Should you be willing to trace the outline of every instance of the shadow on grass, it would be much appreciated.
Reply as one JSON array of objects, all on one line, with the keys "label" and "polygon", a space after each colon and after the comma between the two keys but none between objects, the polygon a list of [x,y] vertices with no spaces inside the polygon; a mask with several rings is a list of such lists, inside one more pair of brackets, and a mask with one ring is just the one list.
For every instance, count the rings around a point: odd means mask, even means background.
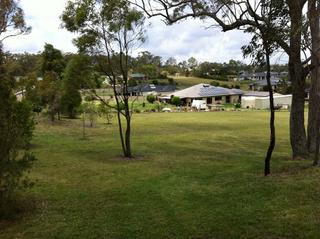
[{"label": "shadow on grass", "polygon": [[37,207],[37,203],[35,199],[34,198],[30,196],[26,196],[19,193],[17,193],[14,197],[14,198],[9,200],[4,203],[6,205],[0,205],[0,230],[7,229],[10,225],[14,225],[20,221],[25,217],[32,214],[36,211]]}]

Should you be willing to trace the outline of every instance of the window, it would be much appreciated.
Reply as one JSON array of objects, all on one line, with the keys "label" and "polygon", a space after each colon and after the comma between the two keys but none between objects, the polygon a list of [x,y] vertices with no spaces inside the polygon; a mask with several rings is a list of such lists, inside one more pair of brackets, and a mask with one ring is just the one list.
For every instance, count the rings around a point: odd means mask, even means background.
[{"label": "window", "polygon": [[216,96],[215,99],[215,101],[221,101],[222,100],[222,96]]}]

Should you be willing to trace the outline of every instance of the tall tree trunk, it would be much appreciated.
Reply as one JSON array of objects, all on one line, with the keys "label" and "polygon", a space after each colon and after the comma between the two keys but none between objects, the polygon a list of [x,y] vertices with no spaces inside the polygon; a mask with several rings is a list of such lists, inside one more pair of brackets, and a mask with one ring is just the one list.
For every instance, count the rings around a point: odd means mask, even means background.
[{"label": "tall tree trunk", "polygon": [[316,142],[317,136],[319,131],[317,126],[318,126],[317,122],[319,119],[320,110],[319,112],[320,98],[319,99],[320,90],[320,69],[319,65],[320,53],[319,49],[320,47],[319,11],[319,6],[316,0],[309,0],[308,3],[309,8],[308,10],[308,14],[310,26],[312,44],[311,61],[313,68],[311,72],[311,83],[309,103],[308,122],[308,149],[310,153],[314,153],[316,149]]},{"label": "tall tree trunk", "polygon": [[292,104],[290,116],[290,139],[292,150],[292,155],[293,159],[297,159],[306,158],[308,155],[307,145],[306,134],[304,123],[304,107],[305,105],[304,100],[305,78],[303,72],[303,68],[301,60],[301,56],[302,16],[302,11],[303,5],[300,0],[287,0],[290,12],[291,23],[290,38],[289,70],[289,77],[292,83],[293,92],[292,95]]}]

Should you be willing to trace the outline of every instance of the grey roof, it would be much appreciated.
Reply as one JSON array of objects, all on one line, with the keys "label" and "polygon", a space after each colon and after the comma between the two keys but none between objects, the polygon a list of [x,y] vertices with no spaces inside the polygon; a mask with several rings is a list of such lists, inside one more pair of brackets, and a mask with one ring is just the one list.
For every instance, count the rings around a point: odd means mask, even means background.
[{"label": "grey roof", "polygon": [[[267,76],[267,72],[257,72],[253,73],[245,72],[241,72],[239,76],[239,77],[246,78],[251,78],[262,77],[266,78]],[[288,74],[288,72],[270,72],[272,78],[277,78],[281,77],[289,75]]]},{"label": "grey roof", "polygon": [[[248,92],[244,92],[243,96],[247,96],[260,97],[267,97],[269,96],[269,92],[267,91],[250,91]],[[274,96],[279,96],[282,95],[278,93],[274,93]]]},{"label": "grey roof", "polygon": [[237,89],[229,89],[221,87],[217,87],[202,83],[197,85],[178,91],[174,93],[174,96],[177,96],[181,98],[193,98],[212,97],[219,96],[238,95],[242,95],[244,91]]},{"label": "grey roof", "polygon": [[140,85],[135,86],[131,87],[128,87],[128,91],[129,93],[138,92],[136,93],[145,92],[171,92],[175,91],[176,88],[175,85],[162,85],[146,84],[142,84]]},{"label": "grey roof", "polygon": [[[251,86],[255,85],[258,86],[267,86],[268,84],[267,85],[267,80],[261,80],[254,82],[249,85]],[[271,81],[271,85],[274,86],[278,85],[280,80],[276,79],[277,80],[273,79]]]},{"label": "grey roof", "polygon": [[129,77],[134,78],[143,78],[146,76],[144,74],[140,73],[132,73],[134,74],[130,74]]}]

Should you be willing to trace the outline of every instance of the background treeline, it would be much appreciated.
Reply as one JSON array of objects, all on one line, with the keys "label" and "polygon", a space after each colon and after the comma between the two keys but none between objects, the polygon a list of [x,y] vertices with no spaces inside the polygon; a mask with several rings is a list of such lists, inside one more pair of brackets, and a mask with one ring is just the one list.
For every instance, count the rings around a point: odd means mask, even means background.
[{"label": "background treeline", "polygon": [[[147,51],[145,51],[140,53],[137,57],[131,57],[129,62],[132,73],[144,73],[148,79],[165,79],[170,75],[179,74],[183,76],[191,76],[217,80],[229,80],[236,76],[238,76],[240,72],[244,71],[249,72],[259,72],[264,71],[263,67],[246,64],[240,61],[232,60],[232,59],[228,62],[221,63],[213,62],[199,62],[193,56],[186,60],[179,62],[174,58],[170,57],[166,60]],[[43,77],[44,73],[42,68],[43,60],[43,52],[35,54],[27,53],[19,54],[5,53],[5,63],[11,75],[19,78],[28,76],[28,75],[33,74],[38,77]],[[61,68],[65,68],[71,60],[77,56],[77,54],[69,53],[62,54],[61,52],[61,63],[60,61]],[[288,69],[287,65],[280,65],[276,64],[272,66],[272,71],[279,72],[287,71]],[[87,56],[97,74],[99,74],[99,66],[94,67],[97,62],[93,57],[89,57]],[[100,75],[104,75],[101,71]]]}]

